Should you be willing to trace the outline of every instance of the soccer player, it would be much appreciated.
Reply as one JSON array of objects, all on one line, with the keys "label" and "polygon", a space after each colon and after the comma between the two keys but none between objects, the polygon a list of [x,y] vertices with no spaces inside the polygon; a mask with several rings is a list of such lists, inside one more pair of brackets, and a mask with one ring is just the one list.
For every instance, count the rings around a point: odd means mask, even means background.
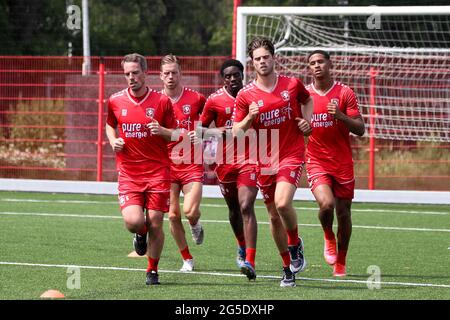
[{"label": "soccer player", "polygon": [[249,44],[247,50],[256,72],[256,79],[244,87],[238,94],[236,99],[233,129],[233,134],[239,137],[251,128],[258,135],[258,184],[263,195],[270,219],[271,232],[283,261],[283,274],[280,287],[295,286],[295,274],[306,267],[303,242],[298,233],[298,229],[296,212],[293,206],[293,197],[298,186],[304,161],[304,135],[310,133],[311,129],[309,121],[313,110],[313,102],[308,92],[299,79],[280,75],[275,72],[274,44],[268,39],[256,37]]},{"label": "soccer player", "polygon": [[[351,207],[355,184],[353,162],[349,136],[350,132],[362,137],[365,131],[364,122],[359,110],[357,97],[349,87],[334,80],[330,72],[332,65],[329,53],[318,49],[307,56],[308,69],[313,77],[313,82],[307,88],[314,100],[314,112],[311,124],[313,129],[307,146],[306,165],[308,181],[313,194],[319,206],[318,216],[324,232],[324,256],[327,263],[333,266],[333,275],[337,277],[346,276],[346,257],[352,230]],[[333,225],[334,212],[335,208],[338,225],[337,232],[337,248]]]},{"label": "soccer player", "polygon": [[[180,198],[180,191],[184,193],[183,212],[188,221],[194,242],[198,245],[202,243],[204,238],[204,231],[200,221],[200,203],[202,195],[202,185],[204,172],[201,143],[197,140],[194,127],[203,109],[206,99],[202,94],[181,85],[181,73],[180,62],[176,56],[170,54],[162,57],[161,62],[160,78],[164,86],[162,94],[170,98],[179,129],[183,132],[179,140],[169,143],[169,154],[171,161],[171,184],[169,218],[171,231],[183,259],[183,264],[180,271],[185,272],[194,271],[194,259],[190,252],[185,236],[185,230],[181,221]],[[188,152],[184,154],[185,150],[178,151],[177,145],[183,142],[183,134],[187,141],[191,141]],[[196,153],[195,147],[200,148]]]},{"label": "soccer player", "polygon": [[158,270],[158,264],[164,244],[163,215],[169,208],[170,182],[170,161],[168,155],[167,144],[176,125],[170,100],[166,97],[146,86],[145,81],[147,66],[146,59],[141,55],[135,53],[124,56],[121,64],[129,88],[112,95],[108,101],[108,116],[105,130],[111,146],[116,155],[116,160],[118,175],[119,204],[126,228],[134,234],[134,246],[137,253],[141,256],[147,254],[148,260],[148,266],[146,276],[146,285],[159,285]]},{"label": "soccer player", "polygon": [[[223,80],[224,86],[209,96],[200,119],[203,127],[209,127],[213,122],[220,133],[220,137],[217,152],[221,152],[220,160],[216,167],[215,172],[219,182],[221,190],[229,210],[229,220],[238,244],[237,264],[241,271],[250,280],[256,279],[255,262],[257,235],[257,223],[254,208],[254,203],[257,195],[256,166],[248,162],[237,163],[237,142],[233,138],[231,130],[232,126],[232,116],[234,108],[235,99],[239,91],[243,86],[243,76],[244,68],[241,62],[237,60],[231,59],[225,61],[220,68],[220,73]],[[232,161],[227,162],[227,158]]]}]

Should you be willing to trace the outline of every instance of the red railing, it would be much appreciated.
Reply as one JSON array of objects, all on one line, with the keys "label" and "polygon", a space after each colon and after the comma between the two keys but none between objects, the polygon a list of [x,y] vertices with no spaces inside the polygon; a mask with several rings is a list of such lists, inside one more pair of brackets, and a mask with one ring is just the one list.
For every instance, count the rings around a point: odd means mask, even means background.
[{"label": "red railing", "polygon": [[[104,132],[104,121],[106,117],[105,99],[127,85],[121,73],[120,61],[122,57],[91,57],[91,75],[81,76],[83,57],[10,57],[0,56],[0,178],[18,178],[113,181],[117,179],[114,157]],[[371,143],[369,138],[352,138],[357,188],[428,190],[450,190],[450,144],[407,141],[376,140],[377,144]],[[181,57],[183,80],[185,85],[199,91],[207,96],[221,86],[221,79],[218,71],[222,62],[229,57]],[[159,57],[148,57],[149,70],[147,79],[150,86],[156,89],[162,88],[159,76]],[[376,113],[362,114],[369,127]],[[373,107],[377,103],[375,87],[363,89],[373,93]],[[214,183],[213,175],[206,174],[210,183]],[[306,188],[307,184],[303,176],[302,186]],[[355,87],[356,94],[360,89]]]}]

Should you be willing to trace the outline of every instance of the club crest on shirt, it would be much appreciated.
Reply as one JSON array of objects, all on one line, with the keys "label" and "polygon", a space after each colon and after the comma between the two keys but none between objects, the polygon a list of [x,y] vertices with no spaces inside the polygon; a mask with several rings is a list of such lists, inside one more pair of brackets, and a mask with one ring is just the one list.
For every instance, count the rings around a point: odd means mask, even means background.
[{"label": "club crest on shirt", "polygon": [[190,114],[191,110],[191,106],[189,105],[184,105],[182,106],[183,114],[187,115]]},{"label": "club crest on shirt", "polygon": [[122,117],[125,117],[127,114],[127,109],[121,109],[121,113]]},{"label": "club crest on shirt", "polygon": [[231,112],[231,108],[230,107],[226,107],[225,109],[225,113],[228,114],[232,113]]},{"label": "club crest on shirt", "polygon": [[146,111],[146,117],[148,118],[152,118],[154,117],[154,113],[155,109],[153,108],[147,108]]},{"label": "club crest on shirt", "polygon": [[259,100],[257,103],[258,107],[263,107],[264,105],[264,104],[263,100]]},{"label": "club crest on shirt", "polygon": [[337,98],[334,98],[330,99],[330,102],[335,105],[338,106],[339,106],[339,99]]},{"label": "club crest on shirt", "polygon": [[288,101],[290,100],[290,96],[289,91],[286,90],[281,92],[281,96],[283,100],[284,101]]}]

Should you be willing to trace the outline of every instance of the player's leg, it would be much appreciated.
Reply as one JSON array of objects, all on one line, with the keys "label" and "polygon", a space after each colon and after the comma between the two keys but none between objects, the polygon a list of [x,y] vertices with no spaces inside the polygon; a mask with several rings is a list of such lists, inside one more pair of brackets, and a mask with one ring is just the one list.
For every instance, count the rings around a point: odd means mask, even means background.
[{"label": "player's leg", "polygon": [[241,269],[245,263],[246,253],[246,244],[244,232],[243,221],[239,203],[238,192],[238,186],[237,182],[239,175],[239,170],[236,166],[225,164],[218,164],[215,169],[215,173],[219,182],[220,189],[228,208],[228,214],[230,225],[234,234],[238,247],[236,261],[238,268]]},{"label": "player's leg", "polygon": [[303,241],[299,235],[298,230],[297,217],[296,212],[293,206],[293,198],[297,187],[296,185],[286,181],[278,181],[276,184],[274,199],[276,209],[280,216],[287,233],[288,243],[288,247],[291,258],[291,262],[290,267],[292,272],[296,273],[305,269],[306,265],[306,260],[304,256],[304,246]]},{"label": "player's leg", "polygon": [[254,208],[254,204],[257,194],[258,189],[256,187],[241,185],[238,189],[238,195],[240,211],[242,215],[246,247],[246,256],[245,263],[247,270],[246,275],[250,278],[254,279],[256,276],[255,271],[254,273],[255,267],[256,246],[257,242],[257,222],[255,213]]},{"label": "player's leg", "polygon": [[[281,218],[276,208],[274,201],[276,182],[275,184],[275,179],[265,177],[263,181],[259,175],[260,188],[269,216],[269,220],[270,230],[282,260],[282,278],[280,282],[280,287],[295,287],[295,275],[290,269],[291,260],[288,248],[288,243],[287,234]],[[267,184],[262,184],[261,182],[265,182]],[[272,181],[272,184],[268,184]]]},{"label": "player's leg", "polygon": [[347,252],[351,236],[352,230],[351,210],[352,200],[354,196],[355,181],[354,179],[352,167],[348,171],[344,171],[342,175],[334,179],[333,184],[333,189],[336,200],[336,215],[338,224],[337,239],[337,259],[333,271],[334,276],[346,276],[346,260]]},{"label": "player's leg", "polygon": [[125,194],[119,194],[119,202],[121,207],[121,211],[123,218],[125,226],[131,233],[134,233],[133,244],[135,250],[138,255],[142,256],[146,254],[147,248],[147,225],[143,207],[144,207],[144,197],[142,193],[129,193]]},{"label": "player's leg", "polygon": [[229,222],[238,245],[238,251],[236,261],[238,267],[240,270],[245,262],[246,254],[246,246],[242,216],[240,210],[236,183],[230,183],[224,184],[220,183],[220,187],[229,211]]},{"label": "player's leg", "polygon": [[149,238],[149,246],[147,254],[148,256],[147,279],[147,284],[150,285],[159,284],[158,271],[158,265],[161,255],[164,244],[165,237],[163,229],[163,221],[164,213],[160,211],[148,210],[147,213],[147,219],[149,222],[149,228],[148,232]]},{"label": "player's leg", "polygon": [[198,245],[202,243],[204,238],[204,231],[202,226],[199,220],[201,215],[200,210],[200,204],[202,196],[202,182],[195,181],[186,184],[182,186],[182,190],[184,195],[183,211],[189,223],[191,230],[192,235],[194,242]]},{"label": "player's leg", "polygon": [[156,192],[145,192],[146,202],[146,214],[149,243],[149,247],[147,251],[148,263],[146,285],[152,285],[159,284],[158,270],[158,266],[164,244],[165,237],[163,227],[163,223],[164,213],[169,211],[170,189],[170,185],[169,181],[165,181],[161,182],[157,182],[154,186],[149,186],[155,188]]},{"label": "player's leg", "polygon": [[295,287],[295,274],[290,270],[290,266],[291,260],[288,248],[288,243],[286,229],[285,229],[281,218],[277,210],[274,201],[265,204],[269,215],[270,228],[272,236],[276,245],[282,260],[282,278],[280,282],[280,287]]},{"label": "player's leg", "polygon": [[334,270],[333,275],[336,276],[346,276],[346,257],[348,249],[352,231],[351,209],[352,199],[346,199],[336,198],[336,213],[338,225],[337,236],[337,249],[338,247],[337,259]]},{"label": "player's leg", "polygon": [[180,202],[180,196],[181,186],[176,183],[171,183],[170,200],[169,215],[168,215],[170,226],[170,230],[179,250],[183,260],[183,265],[179,271],[192,271],[194,266],[193,263],[193,258],[190,252],[185,236],[185,230],[182,221],[181,217]]},{"label": "player's leg", "polygon": [[336,240],[333,230],[333,226],[335,202],[334,195],[329,182],[325,175],[322,177],[316,178],[316,182],[312,186],[312,192],[319,207],[318,217],[324,232],[324,257],[326,262],[330,265],[334,265],[337,259]]}]

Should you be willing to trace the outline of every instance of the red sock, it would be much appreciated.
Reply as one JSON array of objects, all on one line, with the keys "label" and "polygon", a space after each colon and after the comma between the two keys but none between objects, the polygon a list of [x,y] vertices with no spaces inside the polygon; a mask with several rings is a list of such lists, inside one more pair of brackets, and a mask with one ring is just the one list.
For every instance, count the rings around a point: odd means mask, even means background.
[{"label": "red sock", "polygon": [[246,248],[246,258],[245,260],[249,262],[254,268],[255,266],[255,260],[256,252],[256,248]]},{"label": "red sock", "polygon": [[137,231],[137,235],[138,234],[142,236],[146,235],[148,231],[147,226],[145,223],[144,225],[141,229]]},{"label": "red sock", "polygon": [[156,273],[158,269],[159,258],[154,258],[148,257],[148,265],[146,273],[147,272],[151,272],[149,271],[154,270]]},{"label": "red sock", "polygon": [[238,243],[239,247],[245,248],[246,246],[246,244],[244,234],[242,234],[237,236],[236,235],[236,239]]},{"label": "red sock", "polygon": [[346,260],[347,250],[338,249],[337,258],[337,263],[344,265],[346,264]]},{"label": "red sock", "polygon": [[324,230],[324,234],[326,239],[328,240],[332,240],[335,239],[335,235],[332,229],[333,228],[326,227]]},{"label": "red sock", "polygon": [[292,230],[287,230],[288,241],[288,245],[290,246],[294,246],[299,244],[298,228],[297,226]]},{"label": "red sock", "polygon": [[189,248],[187,245],[186,248],[182,250],[180,250],[180,252],[183,258],[183,260],[193,259],[192,255],[190,253]]},{"label": "red sock", "polygon": [[281,258],[282,256],[283,266],[284,267],[288,267],[290,263],[291,259],[290,261],[290,255],[288,249],[287,251],[281,252],[280,253]]}]

